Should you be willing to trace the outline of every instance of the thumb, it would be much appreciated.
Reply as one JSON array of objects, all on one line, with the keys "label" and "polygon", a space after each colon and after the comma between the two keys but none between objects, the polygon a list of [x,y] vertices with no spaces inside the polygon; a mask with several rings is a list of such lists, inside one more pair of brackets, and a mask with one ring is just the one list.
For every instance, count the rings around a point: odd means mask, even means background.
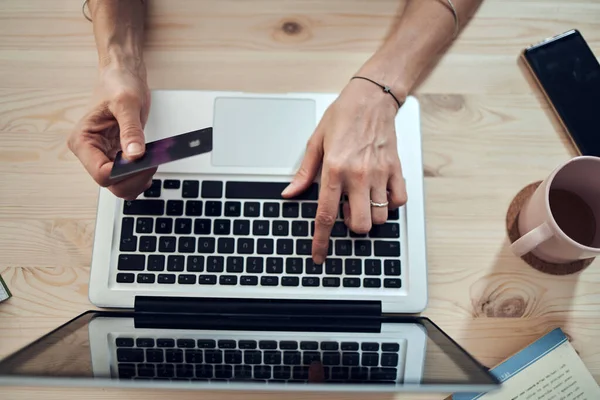
[{"label": "thumb", "polygon": [[140,110],[135,107],[129,107],[114,113],[114,114],[119,126],[121,147],[126,158],[133,159],[140,157],[145,152],[145,139],[140,117]]},{"label": "thumb", "polygon": [[320,167],[323,156],[322,139],[318,136],[314,136],[308,143],[304,158],[300,167],[290,184],[283,190],[282,195],[284,197],[294,197],[298,195],[308,188],[313,181]]}]

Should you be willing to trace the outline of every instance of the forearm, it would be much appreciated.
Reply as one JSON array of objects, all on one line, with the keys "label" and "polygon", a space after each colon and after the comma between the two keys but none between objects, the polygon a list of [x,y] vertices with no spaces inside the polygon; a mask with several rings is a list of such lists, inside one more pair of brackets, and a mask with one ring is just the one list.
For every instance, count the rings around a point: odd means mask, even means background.
[{"label": "forearm", "polygon": [[[454,18],[446,0],[408,0],[403,14],[396,29],[372,57],[362,66],[359,73],[391,87],[396,96],[404,98],[412,91],[421,74],[453,39],[455,28]],[[482,0],[453,0],[462,27],[475,11]]]},{"label": "forearm", "polygon": [[143,67],[144,17],[144,2],[140,0],[89,0],[88,5],[93,24],[93,28],[98,54],[100,68],[110,65],[123,66],[129,68],[138,68]]}]

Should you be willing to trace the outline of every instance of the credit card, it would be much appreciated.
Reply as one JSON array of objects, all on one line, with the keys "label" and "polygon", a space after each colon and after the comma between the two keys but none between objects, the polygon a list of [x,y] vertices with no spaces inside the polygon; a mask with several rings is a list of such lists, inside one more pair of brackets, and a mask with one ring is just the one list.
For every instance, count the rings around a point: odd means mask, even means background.
[{"label": "credit card", "polygon": [[189,132],[147,143],[145,146],[145,152],[143,156],[135,160],[128,160],[124,158],[121,150],[117,153],[110,176],[111,179],[120,178],[167,163],[205,153],[212,151],[213,145],[213,130],[210,126],[209,128]]}]

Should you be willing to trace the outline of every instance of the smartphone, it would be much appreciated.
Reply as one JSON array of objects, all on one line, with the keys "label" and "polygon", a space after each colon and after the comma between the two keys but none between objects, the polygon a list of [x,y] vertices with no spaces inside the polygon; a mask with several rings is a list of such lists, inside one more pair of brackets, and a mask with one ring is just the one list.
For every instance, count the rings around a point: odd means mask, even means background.
[{"label": "smartphone", "polygon": [[600,157],[600,64],[580,32],[576,30],[571,30],[564,33],[544,40],[525,49],[522,54],[523,59],[569,136],[579,154]]}]

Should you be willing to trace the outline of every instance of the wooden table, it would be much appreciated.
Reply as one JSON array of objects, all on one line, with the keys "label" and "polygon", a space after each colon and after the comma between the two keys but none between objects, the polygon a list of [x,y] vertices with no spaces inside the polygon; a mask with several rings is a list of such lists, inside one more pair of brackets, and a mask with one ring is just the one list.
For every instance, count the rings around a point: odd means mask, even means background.
[{"label": "wooden table", "polygon": [[[547,107],[516,62],[522,47],[575,27],[580,29],[596,53],[600,55],[600,2],[593,0],[487,0],[461,37],[416,92],[421,103],[426,180],[426,207],[429,262],[430,302],[425,313],[483,363],[490,367],[554,327],[562,327],[596,379],[600,382],[600,344],[593,338],[600,334],[600,261],[578,274],[558,277],[539,273],[509,253],[504,218],[512,198],[522,187],[547,175],[558,164],[575,154]],[[90,23],[81,16],[81,0],[3,0],[0,5],[0,272],[15,295],[0,307],[0,358],[90,307],[87,290],[97,196],[97,187],[65,145],[70,129],[83,113],[95,77],[96,57]],[[147,56],[150,88],[211,89],[258,91],[339,91],[351,75],[379,44],[399,10],[399,0],[213,0],[152,1]],[[0,399],[128,398],[233,399],[249,398],[242,394],[83,389],[0,388]],[[283,27],[291,21],[297,29],[288,34]],[[323,396],[303,394],[287,398],[319,398]],[[277,398],[281,395],[258,395],[250,398]],[[360,398],[340,395],[330,399]]]}]

